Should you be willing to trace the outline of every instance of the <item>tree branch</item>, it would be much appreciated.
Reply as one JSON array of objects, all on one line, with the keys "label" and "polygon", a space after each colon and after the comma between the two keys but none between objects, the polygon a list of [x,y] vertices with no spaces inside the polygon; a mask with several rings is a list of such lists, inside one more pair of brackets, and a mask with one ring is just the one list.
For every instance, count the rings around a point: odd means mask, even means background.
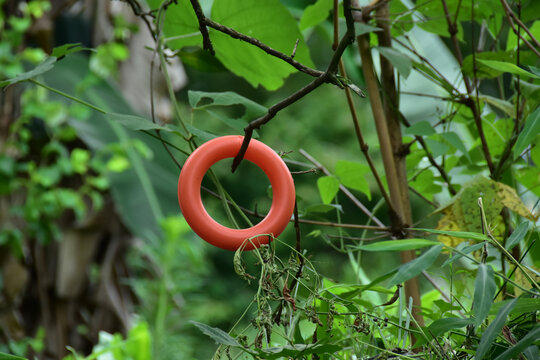
[{"label": "tree branch", "polygon": [[[231,171],[234,172],[242,160],[246,152],[254,130],[258,129],[272,119],[281,110],[305,96],[322,84],[326,82],[330,82],[337,85],[343,89],[344,85],[335,74],[341,57],[347,46],[354,41],[354,22],[350,10],[350,0],[344,1],[345,15],[347,22],[347,30],[339,43],[325,72],[320,74],[316,79],[304,87],[278,103],[269,108],[267,114],[249,123],[244,130],[245,134],[243,142],[239,151],[232,163]],[[296,63],[291,57],[278,52],[280,54],[288,60]],[[255,39],[251,39],[258,43],[267,46]],[[240,36],[246,36],[230,29]]]},{"label": "tree branch", "polygon": [[203,38],[203,49],[210,51],[211,55],[215,55],[215,51],[209,36],[208,30],[206,26],[204,21],[205,17],[202,9],[198,0],[190,0],[192,6],[197,17],[199,24],[199,30]]},{"label": "tree branch", "polygon": [[[520,19],[515,14],[511,9],[509,5],[506,0],[500,0],[505,12],[505,14],[514,33],[540,58],[540,53],[538,49],[540,49],[540,43],[533,35],[530,31]],[[534,44],[532,44],[520,34],[519,30],[515,26],[514,21],[520,27],[530,36],[531,40]],[[518,45],[519,48],[519,42]]]}]

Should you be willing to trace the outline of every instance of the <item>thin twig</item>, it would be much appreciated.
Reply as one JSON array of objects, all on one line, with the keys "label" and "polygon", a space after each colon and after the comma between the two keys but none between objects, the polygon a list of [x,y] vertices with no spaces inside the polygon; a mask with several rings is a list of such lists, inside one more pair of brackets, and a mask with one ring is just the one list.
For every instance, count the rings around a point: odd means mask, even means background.
[{"label": "thin twig", "polygon": [[409,190],[416,195],[433,207],[436,208],[438,208],[438,205],[427,198],[426,197],[411,186],[409,186]]},{"label": "thin twig", "polygon": [[202,36],[203,40],[203,49],[209,51],[211,55],[215,55],[215,51],[212,44],[211,40],[209,36],[208,30],[204,21],[205,17],[202,9],[198,0],[190,0],[191,4],[196,15],[198,20],[199,26],[199,30]]},{"label": "thin twig", "polygon": [[[351,201],[371,219],[379,226],[384,227],[385,225],[351,193],[347,188],[340,184],[339,188]],[[303,155],[307,159],[311,162],[323,173],[328,176],[332,175],[325,167],[303,149],[299,149],[299,153]]]},{"label": "thin twig", "polygon": [[234,159],[231,167],[231,171],[234,172],[242,160],[246,152],[254,130],[259,128],[275,117],[276,114],[281,110],[297,101],[312,91],[325,82],[325,76],[324,74],[315,79],[307,85],[286,98],[270,107],[265,115],[249,123],[244,130],[245,133],[243,142],[238,153]]}]

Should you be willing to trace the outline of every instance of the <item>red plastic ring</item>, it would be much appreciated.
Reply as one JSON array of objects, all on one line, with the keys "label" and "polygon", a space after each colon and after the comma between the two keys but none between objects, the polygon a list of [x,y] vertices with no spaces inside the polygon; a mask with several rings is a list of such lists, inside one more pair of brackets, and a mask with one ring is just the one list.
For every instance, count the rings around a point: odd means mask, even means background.
[{"label": "red plastic ring", "polygon": [[[270,211],[262,221],[250,228],[244,229],[231,229],[216,222],[207,212],[202,202],[200,189],[203,178],[205,174],[211,166],[222,159],[235,157],[241,146],[244,136],[224,136],[210,140],[199,147],[187,158],[180,175],[178,185],[178,194],[179,204],[184,217],[195,233],[212,245],[228,250],[236,250],[244,245],[244,250],[251,250],[263,244],[267,244],[271,240],[270,233],[276,238],[284,230],[289,222],[294,209],[295,197],[294,181],[285,163],[271,148],[259,141],[252,139],[245,154],[244,159],[251,161],[262,169],[269,179],[272,187],[273,197]],[[251,238],[251,243],[245,241]]]}]

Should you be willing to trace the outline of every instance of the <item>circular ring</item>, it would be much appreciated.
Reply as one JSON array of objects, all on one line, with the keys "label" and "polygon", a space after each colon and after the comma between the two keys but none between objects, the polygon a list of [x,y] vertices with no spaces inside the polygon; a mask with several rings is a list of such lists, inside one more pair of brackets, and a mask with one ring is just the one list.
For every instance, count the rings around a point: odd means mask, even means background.
[{"label": "circular ring", "polygon": [[[261,168],[269,179],[273,190],[273,197],[270,211],[261,222],[247,229],[231,229],[216,222],[207,212],[202,202],[200,188],[204,176],[211,166],[222,159],[235,157],[241,147],[243,136],[233,136],[219,137],[211,140],[198,147],[187,159],[180,174],[178,184],[178,194],[179,204],[184,217],[194,232],[207,242],[220,248],[233,251],[245,245],[244,250],[251,250],[269,242],[271,238],[268,234],[277,237],[286,228],[293,212],[295,200],[295,192],[293,179],[285,163],[271,148],[259,141],[252,139],[245,154],[244,159],[249,160]],[[246,243],[246,239],[252,240]]]}]

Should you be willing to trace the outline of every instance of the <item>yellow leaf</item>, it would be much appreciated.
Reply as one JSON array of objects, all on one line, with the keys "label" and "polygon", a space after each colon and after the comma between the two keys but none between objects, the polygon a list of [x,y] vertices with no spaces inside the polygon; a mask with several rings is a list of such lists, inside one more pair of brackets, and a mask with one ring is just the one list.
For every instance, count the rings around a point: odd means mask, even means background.
[{"label": "yellow leaf", "polygon": [[534,216],[522,201],[517,194],[515,190],[507,185],[500,183],[496,182],[497,188],[497,193],[500,200],[503,205],[513,211],[517,214],[523,217],[532,221],[536,221],[538,218],[538,216]]}]

